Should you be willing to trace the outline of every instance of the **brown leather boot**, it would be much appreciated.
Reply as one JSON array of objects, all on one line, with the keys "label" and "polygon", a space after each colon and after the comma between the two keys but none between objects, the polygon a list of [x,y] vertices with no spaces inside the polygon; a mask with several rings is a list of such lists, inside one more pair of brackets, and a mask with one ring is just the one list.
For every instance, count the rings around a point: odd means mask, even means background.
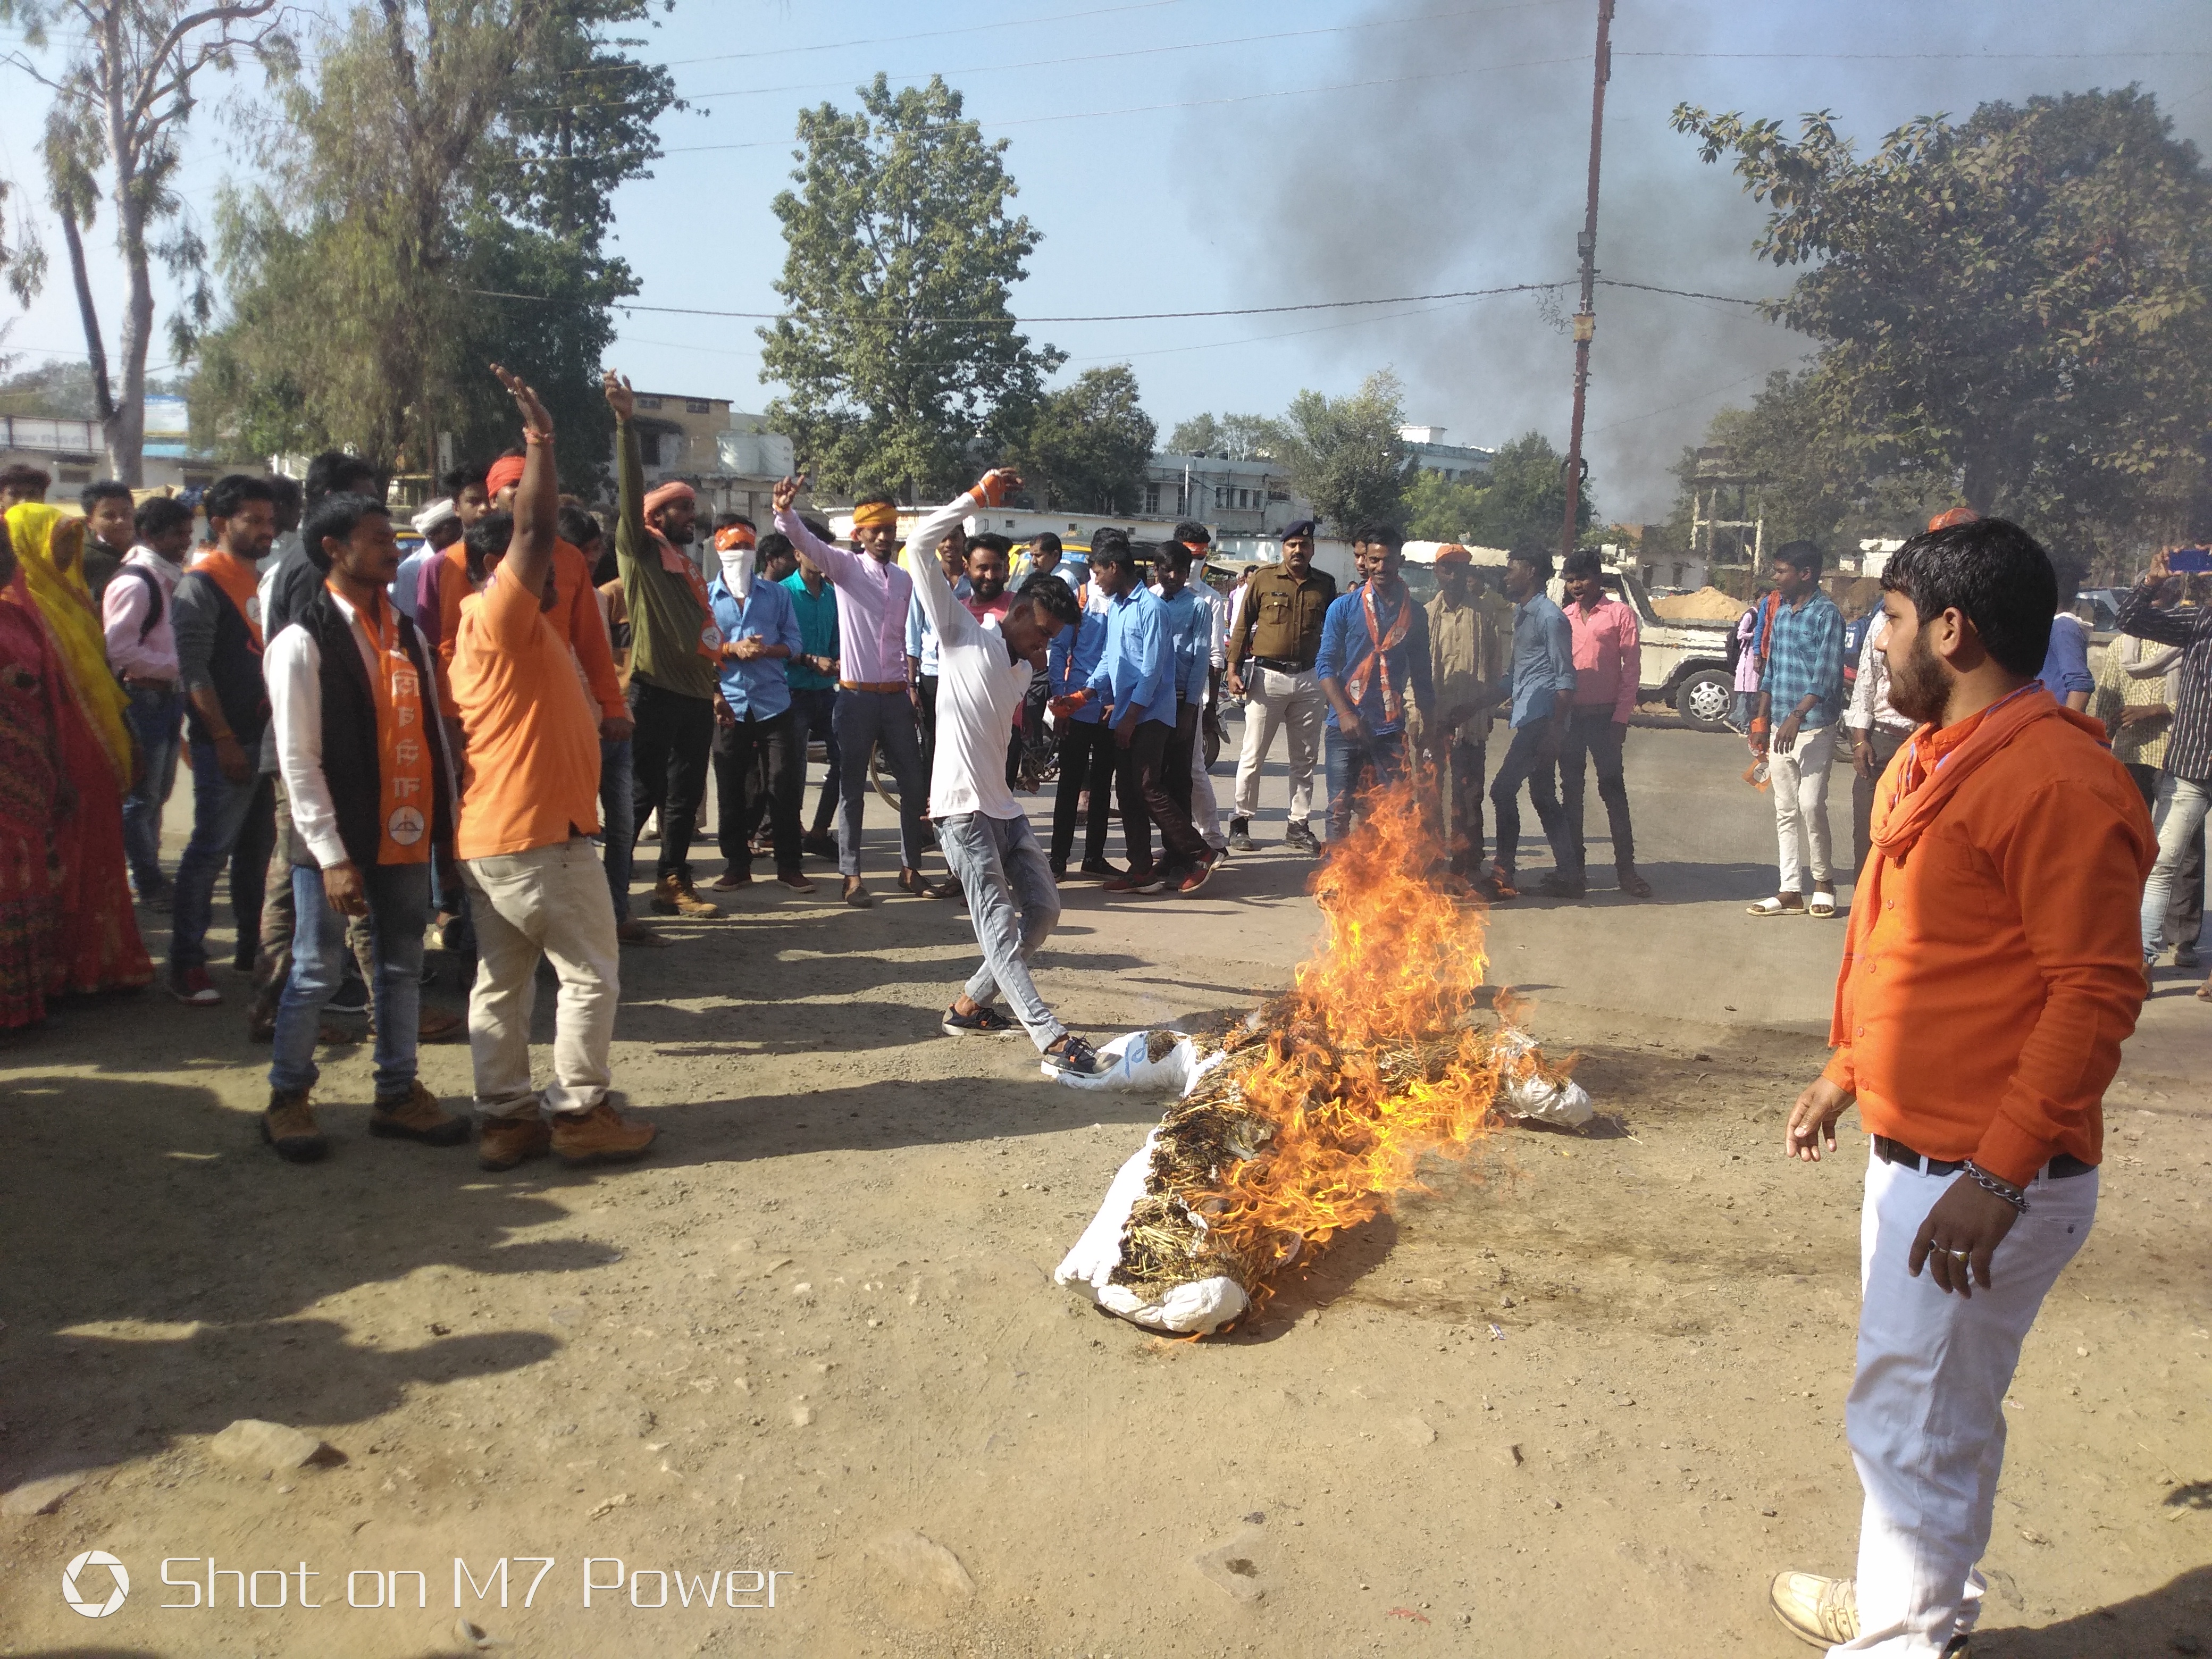
[{"label": "brown leather boot", "polygon": [[323,1158],[329,1150],[329,1141],[319,1130],[311,1112],[309,1091],[302,1090],[290,1092],[273,1091],[261,1125],[261,1136],[283,1159],[296,1163],[311,1163]]},{"label": "brown leather boot", "polygon": [[478,1142],[480,1168],[495,1171],[511,1170],[527,1159],[545,1154],[551,1146],[550,1131],[534,1109],[520,1115],[486,1118],[483,1121]]},{"label": "brown leather boot", "polygon": [[657,1126],[639,1120],[623,1118],[605,1098],[586,1114],[563,1114],[555,1118],[550,1133],[552,1151],[567,1164],[574,1166],[602,1162],[625,1162],[641,1157],[657,1136]]},{"label": "brown leather boot", "polygon": [[660,878],[656,884],[651,900],[653,909],[659,914],[680,915],[697,919],[718,917],[721,913],[715,904],[700,898],[692,882],[673,873]]},{"label": "brown leather boot", "polygon": [[451,1146],[468,1139],[470,1127],[466,1118],[447,1114],[418,1079],[411,1083],[407,1094],[390,1100],[380,1098],[374,1103],[369,1127],[372,1135],[405,1139],[435,1146]]}]

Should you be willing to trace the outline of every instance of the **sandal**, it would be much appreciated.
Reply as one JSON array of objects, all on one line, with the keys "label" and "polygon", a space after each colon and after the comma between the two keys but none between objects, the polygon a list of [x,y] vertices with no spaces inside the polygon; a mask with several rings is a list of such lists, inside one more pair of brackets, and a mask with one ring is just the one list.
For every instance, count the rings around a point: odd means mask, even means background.
[{"label": "sandal", "polygon": [[1805,904],[1801,897],[1792,895],[1770,896],[1747,907],[1747,914],[1755,917],[1773,917],[1787,915],[1802,915],[1807,914]]},{"label": "sandal", "polygon": [[981,1006],[973,1015],[961,1015],[955,1006],[947,1009],[940,1022],[940,1028],[945,1034],[953,1036],[971,1035],[1002,1036],[1016,1030],[1015,1023],[992,1007]]},{"label": "sandal", "polygon": [[1823,919],[1832,918],[1837,912],[1834,891],[1824,889],[1815,889],[1808,905],[1808,914],[1815,918]]},{"label": "sandal", "polygon": [[1056,1041],[1041,1055],[1042,1069],[1048,1079],[1064,1077],[1087,1077],[1095,1075],[1103,1068],[1097,1054],[1085,1040],[1071,1033]]}]

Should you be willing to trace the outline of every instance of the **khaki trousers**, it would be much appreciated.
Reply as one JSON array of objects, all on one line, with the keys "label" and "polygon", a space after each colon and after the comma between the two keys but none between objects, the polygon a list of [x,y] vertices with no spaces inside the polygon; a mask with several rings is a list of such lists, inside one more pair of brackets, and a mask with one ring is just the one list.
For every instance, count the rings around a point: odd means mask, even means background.
[{"label": "khaki trousers", "polygon": [[1289,733],[1290,823],[1307,823],[1312,811],[1314,769],[1321,756],[1327,701],[1314,672],[1292,674],[1261,667],[1248,679],[1243,740],[1235,785],[1235,817],[1249,819],[1257,813],[1261,769],[1279,730],[1287,726]]},{"label": "khaki trousers", "polygon": [[[608,884],[591,841],[579,836],[562,843],[462,862],[463,873],[474,901],[479,967],[470,1004],[469,1025],[477,1109],[484,1116],[518,1117],[542,1109],[548,1115],[589,1112],[605,1097],[611,1081],[610,1052],[619,992],[619,945]],[[532,1088],[529,1047],[537,966],[541,956],[551,961],[558,979],[553,1079],[541,1093]]]}]

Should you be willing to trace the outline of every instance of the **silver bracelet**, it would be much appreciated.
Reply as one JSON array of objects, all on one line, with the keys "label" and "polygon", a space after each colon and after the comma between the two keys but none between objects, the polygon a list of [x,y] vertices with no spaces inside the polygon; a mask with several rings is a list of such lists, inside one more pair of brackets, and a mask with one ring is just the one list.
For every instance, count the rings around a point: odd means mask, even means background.
[{"label": "silver bracelet", "polygon": [[1970,1159],[1963,1164],[1964,1171],[1980,1187],[2009,1203],[2021,1214],[2028,1213],[2029,1205],[2025,1194],[2020,1188],[1984,1170]]}]

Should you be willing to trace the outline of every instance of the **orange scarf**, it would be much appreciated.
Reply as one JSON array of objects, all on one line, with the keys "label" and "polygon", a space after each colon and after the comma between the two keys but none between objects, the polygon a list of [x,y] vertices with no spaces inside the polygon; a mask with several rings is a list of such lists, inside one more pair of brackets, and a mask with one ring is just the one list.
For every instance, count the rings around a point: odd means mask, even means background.
[{"label": "orange scarf", "polygon": [[426,864],[431,858],[429,813],[434,800],[428,746],[423,737],[423,705],[420,671],[399,639],[396,617],[380,599],[374,619],[356,611],[356,625],[369,645],[380,671],[371,675],[379,731],[380,796],[378,865]]},{"label": "orange scarf", "polygon": [[1870,838],[1884,858],[1901,865],[1963,781],[2035,722],[2050,718],[2067,719],[2104,742],[2102,724],[2060,705],[2041,685],[2032,683],[1954,726],[1939,732],[1923,726],[1889,770],[1889,794],[1876,800]]},{"label": "orange scarf", "polygon": [[1384,704],[1384,724],[1400,722],[1403,714],[1402,696],[1394,684],[1384,653],[1404,642],[1408,631],[1413,607],[1409,593],[1402,593],[1399,611],[1386,635],[1378,625],[1372,581],[1362,585],[1360,591],[1363,613],[1370,644],[1370,655],[1346,678],[1346,693],[1356,709],[1364,700],[1371,676],[1379,670]]},{"label": "orange scarf", "polygon": [[663,570],[681,575],[686,581],[701,611],[702,623],[696,653],[712,662],[720,660],[722,635],[714,618],[712,603],[706,584],[696,565],[659,532],[647,527],[658,546]]},{"label": "orange scarf", "polygon": [[264,641],[258,591],[258,579],[253,564],[217,547],[210,547],[204,552],[191,568],[208,576],[227,596],[247,626],[253,651],[258,654],[263,650]]}]

